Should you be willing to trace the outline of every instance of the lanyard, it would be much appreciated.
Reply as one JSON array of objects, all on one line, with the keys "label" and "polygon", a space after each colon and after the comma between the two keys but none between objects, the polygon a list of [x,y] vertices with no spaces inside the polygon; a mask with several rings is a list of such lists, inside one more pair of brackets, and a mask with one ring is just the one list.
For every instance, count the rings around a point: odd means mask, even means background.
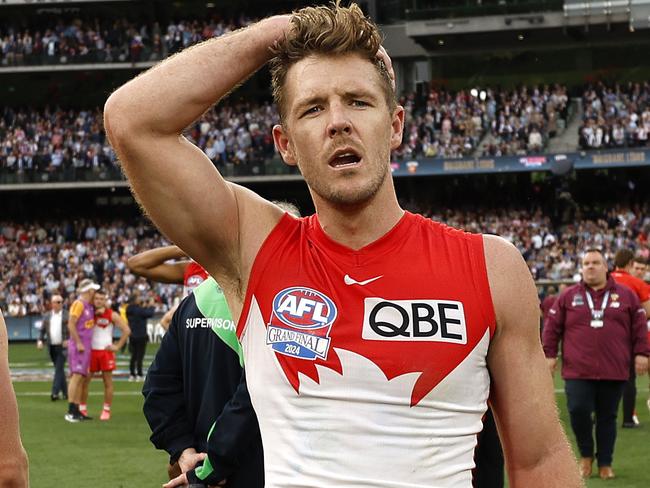
[{"label": "lanyard", "polygon": [[610,290],[605,293],[602,304],[602,308],[599,310],[594,310],[594,304],[591,295],[588,290],[585,290],[586,297],[591,314],[594,320],[600,320],[604,317],[604,312],[608,302]]}]

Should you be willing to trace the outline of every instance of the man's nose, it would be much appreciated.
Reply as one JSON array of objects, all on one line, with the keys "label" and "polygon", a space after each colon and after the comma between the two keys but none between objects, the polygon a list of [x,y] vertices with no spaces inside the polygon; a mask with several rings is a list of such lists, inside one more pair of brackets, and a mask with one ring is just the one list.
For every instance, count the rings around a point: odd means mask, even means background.
[{"label": "man's nose", "polygon": [[352,130],[351,122],[344,109],[337,104],[333,104],[330,109],[330,119],[327,130],[330,137],[334,137],[338,135],[350,135]]}]

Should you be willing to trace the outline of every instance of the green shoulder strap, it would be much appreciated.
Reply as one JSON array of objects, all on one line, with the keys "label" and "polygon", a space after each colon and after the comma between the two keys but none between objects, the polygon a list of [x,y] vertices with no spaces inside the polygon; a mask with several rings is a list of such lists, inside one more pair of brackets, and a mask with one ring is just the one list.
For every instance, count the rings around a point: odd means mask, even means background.
[{"label": "green shoulder strap", "polygon": [[243,368],[243,354],[242,349],[236,334],[236,324],[234,323],[226,301],[225,297],[221,288],[214,278],[210,277],[193,290],[197,307],[203,316],[207,318],[217,319],[221,319],[220,323],[213,323],[212,329],[222,341],[232,349],[238,356],[240,364]]}]

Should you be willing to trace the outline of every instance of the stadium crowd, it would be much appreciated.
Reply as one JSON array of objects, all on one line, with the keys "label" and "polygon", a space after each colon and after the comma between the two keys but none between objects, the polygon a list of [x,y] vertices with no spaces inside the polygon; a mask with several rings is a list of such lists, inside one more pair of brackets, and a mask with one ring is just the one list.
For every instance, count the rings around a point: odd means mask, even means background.
[{"label": "stadium crowd", "polygon": [[612,84],[598,83],[586,88],[582,97],[584,113],[583,122],[579,130],[579,143],[581,148],[586,150],[593,149],[631,147],[647,147],[650,130],[650,83],[646,81],[642,83]]},{"label": "stadium crowd", "polygon": [[115,20],[104,20],[97,18],[89,20],[75,19],[67,21],[58,18],[42,28],[31,28],[26,26],[5,24],[0,27],[0,66],[14,66],[44,64],[96,63],[155,61],[160,60],[184,48],[210,38],[220,36],[238,28],[248,25],[253,21],[242,16],[233,20],[226,20],[216,17],[198,20],[183,20],[162,26],[157,22],[147,25],[137,24],[124,18]]},{"label": "stadium crowd", "polygon": [[[167,244],[156,230],[142,220],[136,222],[78,220],[74,221],[33,223],[23,226],[10,222],[0,222],[0,273],[4,278],[0,285],[0,308],[9,316],[44,313],[51,294],[60,293],[69,302],[74,298],[76,285],[80,279],[87,277],[97,280],[107,292],[114,305],[126,303],[133,292],[155,298],[159,311],[165,311],[181,297],[182,290],[179,286],[153,283],[133,275],[126,266],[126,260],[138,252]],[[595,246],[603,249],[610,262],[617,250],[626,246],[645,258],[650,257],[648,237],[650,230],[650,208],[628,208],[620,206],[607,210],[596,218],[580,217],[565,225],[554,227],[549,216],[539,210],[509,209],[467,211],[447,210],[434,212],[425,208],[411,208],[435,220],[473,232],[497,234],[509,240],[521,251],[535,279],[562,280],[579,280],[579,259],[586,248]]]},{"label": "stadium crowd", "polygon": [[155,297],[159,311],[166,311],[183,291],[174,285],[155,284],[155,288],[147,280],[134,276],[126,267],[126,259],[138,252],[165,244],[161,235],[143,221],[133,222],[114,221],[100,222],[79,220],[75,221],[56,221],[19,225],[9,222],[0,222],[0,273],[3,277],[0,287],[0,308],[10,316],[42,313],[52,294],[58,293],[66,298],[67,306],[76,296],[76,286],[81,279],[88,277],[97,281],[106,291],[114,306],[127,302],[134,292],[146,297]]},{"label": "stadium crowd", "polygon": [[[62,174],[74,175],[74,170],[85,169],[97,173],[107,170],[117,170],[116,157],[106,138],[103,128],[102,111],[98,108],[91,110],[77,110],[45,109],[41,111],[5,108],[0,113],[0,171],[19,174],[48,174],[53,177]],[[275,150],[271,135],[271,129],[278,119],[277,113],[271,104],[236,103],[232,105],[221,104],[186,130],[188,138],[202,148],[215,165],[221,168],[228,163],[242,167],[245,174],[252,164],[261,162],[274,156]]]},{"label": "stadium crowd", "polygon": [[[513,92],[490,90],[479,93],[475,90],[453,92],[432,88],[426,97],[418,97],[413,93],[401,98],[406,111],[403,144],[392,155],[397,161],[421,157],[437,157],[454,158],[472,155],[486,131],[492,132],[494,142],[483,150],[486,155],[522,154],[539,152],[548,138],[557,131],[557,120],[566,117],[566,89],[558,86],[554,88],[525,87]],[[104,134],[101,108],[85,110],[46,108],[41,110],[4,107],[0,113],[0,172],[28,176],[48,174],[51,179],[63,174],[74,180],[75,171],[88,170],[98,178],[102,171],[117,171],[116,158]],[[250,174],[276,155],[270,128],[280,120],[273,103],[234,101],[218,105],[185,131],[188,138],[200,147],[220,170],[228,163],[237,169],[236,174]]]}]

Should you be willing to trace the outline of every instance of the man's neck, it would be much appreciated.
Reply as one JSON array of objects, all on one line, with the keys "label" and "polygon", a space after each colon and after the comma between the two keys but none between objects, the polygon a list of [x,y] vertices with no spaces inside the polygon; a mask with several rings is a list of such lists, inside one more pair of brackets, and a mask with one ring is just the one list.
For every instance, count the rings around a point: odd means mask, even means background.
[{"label": "man's neck", "polygon": [[394,191],[383,195],[379,193],[369,202],[351,207],[344,207],[333,205],[314,195],[314,200],[320,225],[325,233],[334,241],[353,250],[358,250],[372,243],[387,233],[397,224],[404,214],[404,210],[399,206]]},{"label": "man's neck", "polygon": [[607,281],[597,284],[587,284],[587,286],[595,291],[598,291],[603,289],[606,287]]}]

